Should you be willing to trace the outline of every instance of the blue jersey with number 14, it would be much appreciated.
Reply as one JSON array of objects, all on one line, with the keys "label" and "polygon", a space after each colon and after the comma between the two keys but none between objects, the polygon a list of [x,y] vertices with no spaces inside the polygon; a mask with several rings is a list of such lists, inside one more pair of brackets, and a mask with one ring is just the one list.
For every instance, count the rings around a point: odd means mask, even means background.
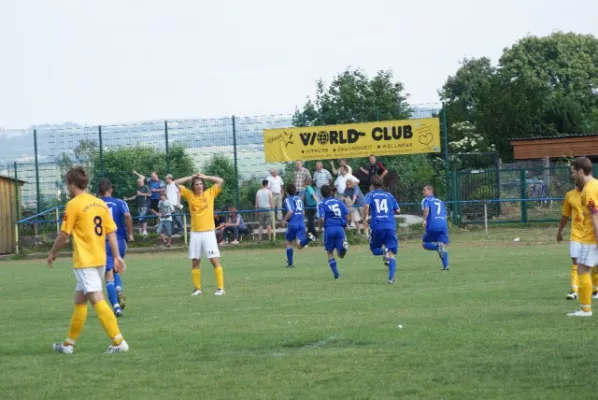
[{"label": "blue jersey with number 14", "polygon": [[369,206],[370,214],[371,218],[370,223],[372,230],[382,230],[389,229],[396,230],[395,213],[400,208],[395,198],[391,194],[380,189],[376,189],[368,194],[365,199],[365,203]]},{"label": "blue jersey with number 14", "polygon": [[448,230],[447,219],[447,213],[446,208],[443,202],[437,198],[431,195],[422,200],[422,210],[428,209],[429,210],[426,221],[426,230],[432,232],[439,232]]}]

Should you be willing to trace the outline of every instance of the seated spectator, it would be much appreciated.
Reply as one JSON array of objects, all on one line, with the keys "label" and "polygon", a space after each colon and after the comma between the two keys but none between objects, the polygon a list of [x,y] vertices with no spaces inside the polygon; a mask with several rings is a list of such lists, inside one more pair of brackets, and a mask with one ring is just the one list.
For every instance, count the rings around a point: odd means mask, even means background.
[{"label": "seated spectator", "polygon": [[215,227],[215,231],[217,239],[217,240],[220,244],[223,240],[223,238],[224,230],[226,222],[226,218],[222,215],[216,213],[219,211],[215,211],[214,215]]},{"label": "seated spectator", "polygon": [[[223,240],[228,238],[228,234],[232,232],[234,240],[230,243],[234,245],[239,244],[239,235],[242,234],[249,233],[250,231],[244,221],[241,215],[237,213],[236,207],[230,207],[228,221],[225,225],[223,236],[224,236]],[[224,244],[224,241],[219,244]]]}]

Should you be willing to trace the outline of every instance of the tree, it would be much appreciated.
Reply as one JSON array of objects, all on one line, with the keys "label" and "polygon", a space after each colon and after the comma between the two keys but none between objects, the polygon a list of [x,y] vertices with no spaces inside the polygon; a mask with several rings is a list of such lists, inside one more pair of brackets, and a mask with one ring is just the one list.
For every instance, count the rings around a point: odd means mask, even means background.
[{"label": "tree", "polygon": [[[592,36],[558,32],[546,37],[527,36],[504,50],[496,68],[491,65],[488,59],[464,60],[455,75],[448,78],[439,95],[447,103],[449,126],[453,127],[455,122],[467,121],[475,125],[476,129],[490,144],[494,144],[501,157],[508,160],[513,156],[508,139],[512,137],[523,137],[569,133],[585,133],[598,131],[598,39]],[[449,138],[454,141],[462,139],[455,130],[449,127]]]}]

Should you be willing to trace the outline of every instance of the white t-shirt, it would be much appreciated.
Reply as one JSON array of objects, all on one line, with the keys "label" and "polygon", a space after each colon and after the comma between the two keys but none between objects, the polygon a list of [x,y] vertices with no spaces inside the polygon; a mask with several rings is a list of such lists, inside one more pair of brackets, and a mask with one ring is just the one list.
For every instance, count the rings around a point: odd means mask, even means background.
[{"label": "white t-shirt", "polygon": [[179,200],[178,193],[179,195],[179,190],[175,183],[173,182],[174,183],[167,184],[166,187],[166,196],[168,201],[174,206],[178,206],[179,204]]},{"label": "white t-shirt", "polygon": [[268,187],[272,192],[274,194],[281,194],[281,190],[284,183],[281,177],[278,174],[275,178],[271,175],[267,178],[268,182]]},{"label": "white t-shirt", "polygon": [[337,193],[341,195],[345,192],[346,187],[346,183],[348,180],[352,180],[352,181],[357,184],[361,181],[355,177],[351,174],[344,175],[346,176],[339,175],[335,182],[335,185],[337,189]]}]

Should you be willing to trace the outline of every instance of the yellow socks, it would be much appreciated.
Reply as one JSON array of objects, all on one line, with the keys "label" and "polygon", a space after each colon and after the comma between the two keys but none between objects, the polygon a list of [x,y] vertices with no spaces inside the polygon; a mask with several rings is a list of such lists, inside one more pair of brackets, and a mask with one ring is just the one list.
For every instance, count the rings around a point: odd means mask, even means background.
[{"label": "yellow socks", "polygon": [[577,269],[577,265],[572,265],[572,267],[570,275],[570,281],[571,291],[575,293],[578,293],[579,282]]},{"label": "yellow socks", "polygon": [[200,290],[201,288],[201,273],[199,268],[197,269],[192,269],[191,272],[192,276],[192,280],[194,287],[196,290]]},{"label": "yellow socks", "polygon": [[593,292],[598,292],[598,272],[596,271],[596,267],[593,267],[591,272],[593,287]]},{"label": "yellow socks", "polygon": [[123,339],[119,329],[117,321],[113,311],[105,300],[101,300],[95,304],[94,308],[103,327],[106,332],[114,345],[118,346],[122,341]]},{"label": "yellow socks", "polygon": [[75,305],[68,332],[67,338],[63,344],[73,346],[80,335],[86,321],[87,314],[88,310],[87,308],[87,304],[75,304]]},{"label": "yellow socks", "polygon": [[216,266],[218,267],[214,267],[214,273],[218,289],[224,289],[224,284],[223,271],[222,266]]},{"label": "yellow socks", "polygon": [[589,273],[579,274],[579,294],[580,308],[584,311],[591,311],[592,286],[592,279]]}]

